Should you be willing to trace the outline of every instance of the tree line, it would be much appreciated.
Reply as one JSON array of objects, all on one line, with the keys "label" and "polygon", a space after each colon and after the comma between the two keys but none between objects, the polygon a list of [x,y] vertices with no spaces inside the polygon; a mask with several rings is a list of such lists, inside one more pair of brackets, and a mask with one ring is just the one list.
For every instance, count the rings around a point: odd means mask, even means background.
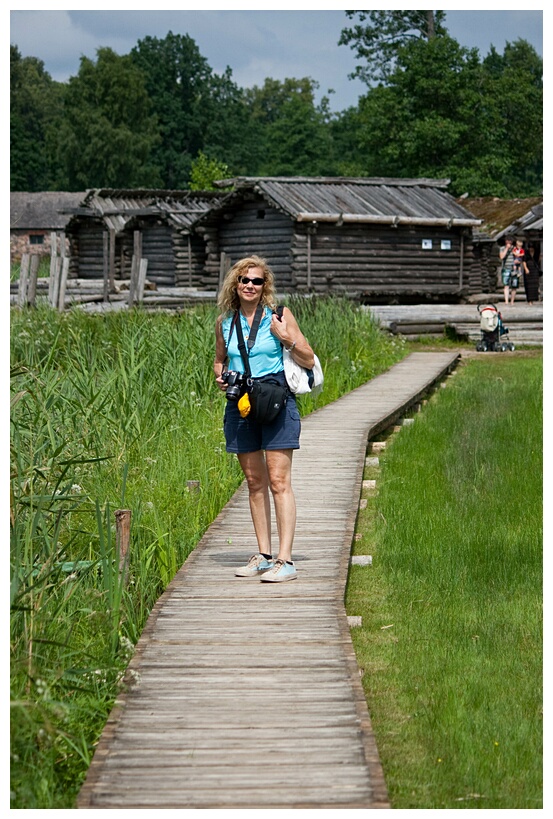
[{"label": "tree line", "polygon": [[446,32],[443,12],[413,11],[346,11],[353,24],[342,31],[338,45],[352,47],[359,62],[354,73],[368,85],[356,106],[332,113],[328,95],[316,102],[318,83],[312,78],[265,79],[262,85],[242,89],[234,82],[230,67],[221,75],[214,73],[191,36],[169,32],[165,38],[145,37],[126,56],[106,47],[98,48],[95,60],[82,56],[78,73],[63,84],[53,80],[37,57],[22,57],[16,44],[10,46],[11,190],[84,190],[92,187],[181,189],[210,187],[213,179],[229,176],[373,176],[449,178],[453,195],[516,197],[542,194],[542,149],[543,61],[532,46],[522,38],[506,44],[502,55],[493,46],[485,57],[461,45]]}]

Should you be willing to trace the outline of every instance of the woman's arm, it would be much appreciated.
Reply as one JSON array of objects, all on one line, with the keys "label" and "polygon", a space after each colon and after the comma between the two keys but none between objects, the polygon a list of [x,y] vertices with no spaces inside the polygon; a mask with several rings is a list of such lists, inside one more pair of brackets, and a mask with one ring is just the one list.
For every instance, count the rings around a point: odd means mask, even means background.
[{"label": "woman's arm", "polygon": [[290,352],[295,361],[301,366],[310,369],[314,367],[314,354],[311,347],[303,335],[294,316],[288,308],[284,307],[282,318],[280,321],[275,313],[272,318],[271,327],[271,331]]},{"label": "woman's arm", "polygon": [[227,357],[227,352],[222,331],[222,318],[220,315],[216,321],[215,331],[216,339],[216,349],[213,367],[217,384],[222,391],[226,390],[227,386],[222,380],[221,375],[222,374]]}]

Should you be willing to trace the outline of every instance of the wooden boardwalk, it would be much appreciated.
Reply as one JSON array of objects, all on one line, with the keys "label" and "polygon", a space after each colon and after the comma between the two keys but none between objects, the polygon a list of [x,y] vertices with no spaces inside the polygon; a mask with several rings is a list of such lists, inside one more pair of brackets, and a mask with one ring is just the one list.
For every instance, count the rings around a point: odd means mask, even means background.
[{"label": "wooden boardwalk", "polygon": [[244,484],[227,504],[156,604],[137,645],[126,675],[127,686],[110,715],[79,797],[78,808],[93,809],[150,808],[327,808],[389,808],[386,788],[351,641],[344,600],[351,548],[360,497],[367,441],[396,421],[438,381],[456,366],[457,353],[416,353],[358,389],[302,420],[302,449],[294,455],[293,483],[298,505],[298,525],[294,548],[298,579],[276,585],[234,576],[234,569],[256,551]]}]

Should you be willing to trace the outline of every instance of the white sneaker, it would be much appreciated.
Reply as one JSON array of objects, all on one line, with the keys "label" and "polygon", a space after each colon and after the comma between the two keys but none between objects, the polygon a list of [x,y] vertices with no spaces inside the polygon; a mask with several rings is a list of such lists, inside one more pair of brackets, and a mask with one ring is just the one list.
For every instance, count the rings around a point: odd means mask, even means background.
[{"label": "white sneaker", "polygon": [[272,582],[281,582],[296,579],[297,577],[297,571],[293,563],[288,563],[280,559],[275,559],[273,568],[263,573],[260,579],[263,581]]},{"label": "white sneaker", "polygon": [[261,554],[258,553],[253,555],[245,566],[236,569],[235,576],[244,577],[259,576],[260,574],[272,569],[274,564],[273,560],[268,560]]}]

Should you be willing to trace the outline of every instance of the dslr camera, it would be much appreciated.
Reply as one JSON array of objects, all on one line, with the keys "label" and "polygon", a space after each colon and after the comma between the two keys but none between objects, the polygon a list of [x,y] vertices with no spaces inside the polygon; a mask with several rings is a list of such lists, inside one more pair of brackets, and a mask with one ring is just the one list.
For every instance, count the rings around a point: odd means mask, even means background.
[{"label": "dslr camera", "polygon": [[227,384],[226,396],[227,400],[234,401],[238,401],[244,391],[246,384],[246,378],[245,374],[234,371],[224,371],[221,376],[222,380]]}]

